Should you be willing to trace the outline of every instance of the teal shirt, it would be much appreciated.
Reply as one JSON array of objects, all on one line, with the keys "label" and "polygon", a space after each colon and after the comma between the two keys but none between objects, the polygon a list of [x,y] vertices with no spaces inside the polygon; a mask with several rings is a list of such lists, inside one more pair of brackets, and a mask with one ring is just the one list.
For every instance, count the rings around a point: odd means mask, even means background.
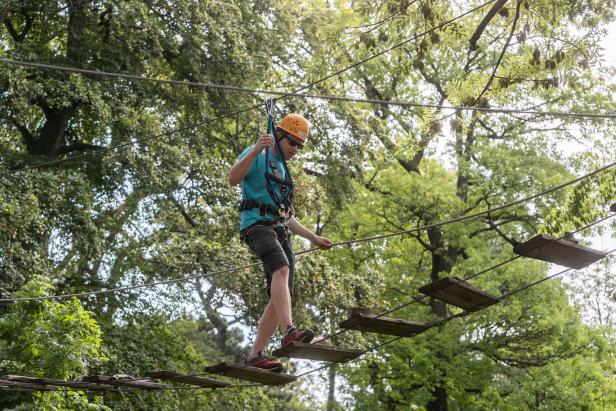
[{"label": "teal shirt", "polygon": [[[277,206],[267,191],[265,177],[265,150],[255,157],[247,174],[241,182],[242,200],[252,200],[261,203],[265,203],[277,209]],[[241,211],[240,230],[244,229],[254,224],[259,221],[268,220],[272,220],[275,218],[270,215],[261,216],[258,209],[254,209]],[[285,179],[285,172],[282,160],[270,151],[269,160],[270,158],[269,172],[280,178]],[[276,183],[272,182],[273,189],[280,198],[281,194],[280,189]],[[253,148],[250,146],[241,153],[238,160],[244,157]]]}]

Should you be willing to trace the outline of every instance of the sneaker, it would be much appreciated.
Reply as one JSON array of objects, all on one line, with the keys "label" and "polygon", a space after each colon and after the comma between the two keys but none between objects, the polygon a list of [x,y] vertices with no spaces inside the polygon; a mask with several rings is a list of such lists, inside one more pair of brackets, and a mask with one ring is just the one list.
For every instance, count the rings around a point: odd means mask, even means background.
[{"label": "sneaker", "polygon": [[311,342],[315,335],[313,331],[309,329],[302,330],[298,330],[294,327],[289,327],[285,335],[281,341],[281,349],[288,345],[294,342],[309,343]]},{"label": "sneaker", "polygon": [[246,361],[246,365],[253,367],[264,369],[270,371],[279,373],[284,371],[284,368],[282,364],[274,361],[271,357],[258,353],[260,354],[255,355],[251,357]]}]

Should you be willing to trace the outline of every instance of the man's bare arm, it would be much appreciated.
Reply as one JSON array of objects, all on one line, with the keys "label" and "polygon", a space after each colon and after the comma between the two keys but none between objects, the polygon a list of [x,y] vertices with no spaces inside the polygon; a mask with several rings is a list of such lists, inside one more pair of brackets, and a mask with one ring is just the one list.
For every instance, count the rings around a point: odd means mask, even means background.
[{"label": "man's bare arm", "polygon": [[234,186],[240,183],[246,176],[256,156],[260,153],[267,147],[274,149],[274,139],[272,135],[268,134],[262,134],[253,147],[251,151],[247,153],[244,157],[237,161],[231,168],[229,172],[228,181],[231,186]]},{"label": "man's bare arm", "polygon": [[325,237],[318,236],[310,230],[303,226],[295,217],[291,217],[288,221],[288,226],[290,231],[308,240],[313,244],[317,246],[322,249],[329,249],[332,245],[332,241]]}]

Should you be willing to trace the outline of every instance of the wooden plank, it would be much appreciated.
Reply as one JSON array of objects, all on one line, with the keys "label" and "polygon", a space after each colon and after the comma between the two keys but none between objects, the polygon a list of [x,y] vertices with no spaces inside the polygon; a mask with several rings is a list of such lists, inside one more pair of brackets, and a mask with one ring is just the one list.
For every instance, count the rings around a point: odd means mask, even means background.
[{"label": "wooden plank", "polygon": [[475,311],[497,303],[497,298],[486,293],[479,289],[474,287],[462,279],[457,277],[445,277],[435,282],[419,288],[419,291],[424,294],[438,299],[469,311]]},{"label": "wooden plank", "polygon": [[21,388],[15,387],[11,387],[4,385],[0,385],[0,391],[4,391],[23,392],[30,392],[35,391],[32,389]]},{"label": "wooden plank", "polygon": [[513,251],[517,254],[527,257],[558,264],[569,268],[580,269],[585,267],[605,257],[605,253],[578,244],[572,241],[564,239],[560,239],[547,235],[539,234],[531,239],[514,247]]},{"label": "wooden plank", "polygon": [[404,337],[410,337],[428,328],[426,323],[381,316],[379,316],[366,309],[354,308],[349,308],[349,318],[338,325],[342,328],[367,332]]},{"label": "wooden plank", "polygon": [[97,375],[93,376],[87,376],[81,377],[80,381],[116,386],[140,389],[149,390],[167,388],[163,385],[151,382],[146,379],[138,379],[125,375],[104,376]]},{"label": "wooden plank", "polygon": [[108,385],[101,385],[92,383],[77,381],[63,380],[44,378],[38,378],[25,376],[11,375],[6,375],[0,378],[3,380],[14,381],[18,382],[39,384],[72,388],[88,390],[104,391],[112,389],[116,389],[112,386]]},{"label": "wooden plank", "polygon": [[282,348],[275,350],[272,354],[277,357],[297,358],[318,361],[323,361],[339,363],[346,362],[356,358],[363,354],[364,350],[346,348],[327,345],[294,342]]},{"label": "wooden plank", "polygon": [[209,373],[223,375],[242,380],[260,383],[267,385],[283,385],[295,381],[297,377],[288,374],[269,371],[259,368],[231,362],[224,362],[214,366],[206,367],[205,371]]},{"label": "wooden plank", "polygon": [[58,387],[42,385],[43,384],[38,384],[23,382],[12,381],[4,380],[0,380],[0,385],[11,387],[20,388],[29,390],[44,391],[54,391],[58,390]]},{"label": "wooden plank", "polygon": [[162,371],[145,372],[147,377],[152,378],[169,381],[179,382],[192,385],[209,388],[214,388],[223,387],[231,385],[229,382],[212,379],[205,377],[197,376],[162,370]]}]

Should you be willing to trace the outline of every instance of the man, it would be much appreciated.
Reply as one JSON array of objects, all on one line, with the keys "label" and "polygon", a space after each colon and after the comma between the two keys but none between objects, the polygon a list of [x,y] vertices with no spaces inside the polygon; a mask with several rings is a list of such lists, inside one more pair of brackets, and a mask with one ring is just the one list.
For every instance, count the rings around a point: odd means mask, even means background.
[{"label": "man", "polygon": [[284,370],[282,364],[261,353],[279,325],[283,334],[281,345],[283,347],[293,342],[309,343],[314,337],[314,332],[308,329],[300,330],[293,326],[291,307],[295,260],[288,231],[299,235],[321,249],[328,249],[333,245],[329,239],[317,235],[300,224],[298,220],[290,214],[293,185],[285,162],[292,159],[303,146],[309,133],[309,125],[306,119],[298,114],[289,114],[282,119],[275,130],[275,137],[270,134],[262,134],[253,146],[246,148],[230,170],[228,180],[233,187],[241,182],[242,194],[240,231],[242,238],[261,260],[264,268],[269,301],[259,321],[255,342],[246,363],[249,365],[277,372]]}]

